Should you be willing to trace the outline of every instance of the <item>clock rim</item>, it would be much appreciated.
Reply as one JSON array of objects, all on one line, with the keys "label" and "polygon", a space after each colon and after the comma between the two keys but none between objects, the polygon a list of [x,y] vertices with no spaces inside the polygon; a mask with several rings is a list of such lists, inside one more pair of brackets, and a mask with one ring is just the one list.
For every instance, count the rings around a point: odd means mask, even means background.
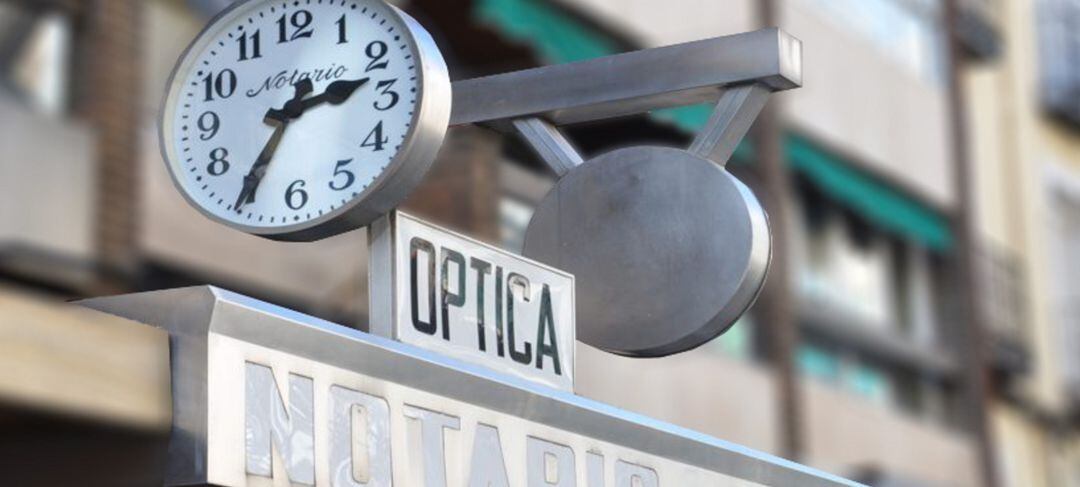
[{"label": "clock rim", "polygon": [[181,98],[182,84],[178,80],[179,75],[189,73],[196,61],[191,55],[211,44],[221,23],[233,20],[239,11],[253,3],[272,3],[277,0],[243,0],[234,3],[211,18],[180,55],[170,74],[160,106],[157,126],[159,149],[173,184],[190,206],[212,221],[248,234],[272,240],[299,242],[317,241],[367,226],[396,208],[414,191],[429,171],[448,131],[452,106],[451,83],[446,62],[430,33],[417,21],[395,6],[379,0],[347,0],[382,3],[389,15],[395,16],[406,32],[409,48],[417,63],[417,100],[409,129],[400,149],[377,178],[357,196],[333,211],[304,222],[280,226],[258,227],[227,220],[200,204],[181,182],[179,158],[173,143],[176,111]]}]

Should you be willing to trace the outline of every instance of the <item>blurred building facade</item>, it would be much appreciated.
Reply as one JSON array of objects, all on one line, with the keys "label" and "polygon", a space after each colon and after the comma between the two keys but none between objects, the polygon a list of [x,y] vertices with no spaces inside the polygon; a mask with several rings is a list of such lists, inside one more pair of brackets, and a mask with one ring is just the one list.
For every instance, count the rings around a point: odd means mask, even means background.
[{"label": "blurred building facade", "polygon": [[[773,110],[728,166],[771,207],[783,262],[759,305],[729,333],[696,352],[640,363],[579,346],[578,393],[875,485],[964,486],[1080,486],[1080,281],[1080,110],[1080,0],[667,0],[414,0],[397,2],[434,32],[457,79],[688,41],[779,25],[805,42],[805,88],[775,98]],[[358,328],[366,327],[366,237],[362,231],[306,245],[273,243],[227,230],[198,215],[173,188],[159,155],[154,123],[171,65],[212,14],[229,2],[221,0],[9,0],[0,4],[0,246],[0,304],[0,333],[36,344],[26,328],[80,340],[70,345],[38,344],[39,355],[80,354],[79,343],[106,349],[115,337],[92,343],[76,331],[103,317],[69,310],[64,299],[210,283]],[[413,212],[516,251],[535,205],[554,181],[515,138],[472,127],[454,129],[426,186],[406,205]],[[133,468],[118,452],[154,453],[137,445],[160,442],[167,416],[159,396],[120,391],[141,398],[141,410],[98,404],[93,397],[43,397],[0,381],[0,447],[13,448],[47,423],[56,442],[72,429],[94,439],[70,445],[71,465],[125,465],[122,484],[143,485],[151,461]],[[691,107],[567,129],[571,138],[590,156],[633,143],[686,144],[710,114],[710,107]],[[113,364],[120,370],[161,371],[153,353],[125,353],[134,362]],[[93,384],[94,371],[70,372],[76,380]],[[24,357],[0,344],[0,356]],[[148,371],[129,383],[152,383]]]}]

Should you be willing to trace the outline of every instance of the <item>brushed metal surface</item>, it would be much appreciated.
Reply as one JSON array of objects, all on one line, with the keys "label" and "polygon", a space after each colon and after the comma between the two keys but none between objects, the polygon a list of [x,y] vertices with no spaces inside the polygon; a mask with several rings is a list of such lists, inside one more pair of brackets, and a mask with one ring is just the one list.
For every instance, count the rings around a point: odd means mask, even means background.
[{"label": "brushed metal surface", "polygon": [[524,255],[575,275],[577,282],[578,338],[585,343],[620,355],[648,357],[665,356],[695,348],[727,330],[755,300],[766,276],[771,254],[771,239],[766,214],[748,188],[715,163],[682,150],[657,147],[636,147],[611,152],[581,165],[562,179],[539,205],[526,233]]},{"label": "brushed metal surface", "polygon": [[[494,437],[481,424],[498,430],[497,438],[511,485],[526,485],[532,463],[543,453],[543,481],[562,483],[572,457],[576,486],[593,487],[603,478],[612,486],[653,485],[653,472],[659,485],[749,485],[854,486],[858,484],[801,465],[563,392],[320,320],[219,289],[199,287],[83,301],[84,306],[167,329],[174,343],[172,356],[174,420],[166,485],[288,485],[284,460],[272,462],[273,480],[250,474],[246,466],[245,387],[248,363],[270,368],[283,404],[304,403],[288,389],[290,375],[311,378],[313,389],[315,485],[332,485],[331,463],[342,456],[331,454],[333,435],[332,391],[337,387],[361,393],[364,404],[380,404],[374,397],[385,399],[390,416],[390,451],[393,474],[397,485],[423,485],[423,479],[445,474],[450,485],[463,485],[470,473],[475,445],[494,445]],[[499,477],[497,463],[476,474],[481,478]],[[430,437],[443,436],[441,457],[437,449],[441,442],[423,440],[425,423]],[[444,472],[430,464],[431,457],[443,462]],[[368,464],[368,480],[380,478]],[[498,460],[493,451],[485,462]]]}]

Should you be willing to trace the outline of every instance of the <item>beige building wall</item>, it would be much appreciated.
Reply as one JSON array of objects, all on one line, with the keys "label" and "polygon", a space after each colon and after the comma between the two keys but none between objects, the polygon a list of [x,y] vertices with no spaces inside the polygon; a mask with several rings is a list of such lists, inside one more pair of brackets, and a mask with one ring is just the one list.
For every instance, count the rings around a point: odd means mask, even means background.
[{"label": "beige building wall", "polygon": [[1009,407],[998,407],[991,410],[993,427],[999,438],[997,457],[1000,477],[1003,481],[1003,487],[1038,486],[1046,486],[1059,485],[1048,474],[1049,460],[1045,440],[1038,430],[1032,428],[1028,420]]},{"label": "beige building wall", "polygon": [[806,463],[823,470],[850,474],[853,469],[866,468],[878,468],[896,475],[943,487],[978,487],[980,467],[969,437],[911,417],[905,416],[876,404],[858,399],[828,386],[807,380],[802,386],[805,406],[803,423],[807,429],[807,444]]},{"label": "beige building wall", "polygon": [[950,208],[955,204],[955,188],[951,159],[951,145],[945,84],[940,80],[927,79],[890,58],[883,50],[857,32],[843,26],[806,0],[787,0],[782,3],[782,27],[804,42],[804,87],[781,97],[786,103],[785,115],[792,128],[822,141],[830,148],[939,207]]},{"label": "beige building wall", "polygon": [[1014,253],[1019,259],[1025,272],[1023,293],[1028,299],[1023,325],[1029,339],[1033,370],[1019,385],[1025,406],[1001,403],[992,409],[992,422],[997,444],[1000,473],[1004,486],[1075,486],[1078,458],[1069,454],[1076,435],[1037,417],[1061,417],[1067,410],[1064,334],[1054,275],[1061,265],[1054,251],[1057,244],[1051,226],[1053,219],[1053,186],[1080,183],[1080,128],[1068,127],[1049,119],[1040,102],[1040,69],[1036,0],[1016,0],[1002,3],[1003,55],[999,63],[971,67],[965,80],[969,107],[968,121],[972,132],[972,151],[976,181],[975,203],[978,229],[981,239]]},{"label": "beige building wall", "polygon": [[626,34],[649,47],[669,45],[723,35],[739,33],[755,29],[756,23],[755,0],[670,0],[663,2],[652,0],[555,0],[561,3],[577,8],[592,19],[600,19],[604,26]]},{"label": "beige building wall", "polygon": [[1018,0],[1004,3],[1004,55],[999,69],[977,69],[967,80],[970,91],[971,120],[975,131],[974,145],[980,230],[983,236],[1018,253],[1026,271],[1026,296],[1030,297],[1026,326],[1031,333],[1034,374],[1025,389],[1041,406],[1054,410],[1064,407],[1062,358],[1059,343],[1060,323],[1055,314],[1053,279],[1054,261],[1052,236],[1047,224],[1052,209],[1049,204],[1048,181],[1071,175],[1080,178],[1080,128],[1062,126],[1048,118],[1039,101],[1039,64],[1034,0]]},{"label": "beige building wall", "polygon": [[[804,42],[804,88],[777,97],[787,103],[785,114],[790,127],[812,136],[892,181],[941,207],[954,205],[953,178],[949,158],[951,154],[944,84],[923,78],[902,67],[857,33],[847,31],[806,0],[786,0],[781,3],[781,27]],[[647,46],[660,46],[758,29],[754,2],[747,0],[716,1],[702,0],[560,0],[576,7]]]}]

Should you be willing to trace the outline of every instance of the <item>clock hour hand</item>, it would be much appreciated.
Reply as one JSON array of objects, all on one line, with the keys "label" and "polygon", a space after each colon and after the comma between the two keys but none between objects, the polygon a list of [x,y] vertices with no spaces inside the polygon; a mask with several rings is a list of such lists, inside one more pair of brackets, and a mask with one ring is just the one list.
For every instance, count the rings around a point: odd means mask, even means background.
[{"label": "clock hour hand", "polygon": [[360,88],[369,83],[370,77],[357,80],[344,80],[331,83],[322,94],[317,95],[296,103],[291,107],[287,104],[283,110],[271,110],[267,117],[274,120],[284,122],[298,118],[309,110],[326,103],[333,105],[340,105],[346,101]]}]

